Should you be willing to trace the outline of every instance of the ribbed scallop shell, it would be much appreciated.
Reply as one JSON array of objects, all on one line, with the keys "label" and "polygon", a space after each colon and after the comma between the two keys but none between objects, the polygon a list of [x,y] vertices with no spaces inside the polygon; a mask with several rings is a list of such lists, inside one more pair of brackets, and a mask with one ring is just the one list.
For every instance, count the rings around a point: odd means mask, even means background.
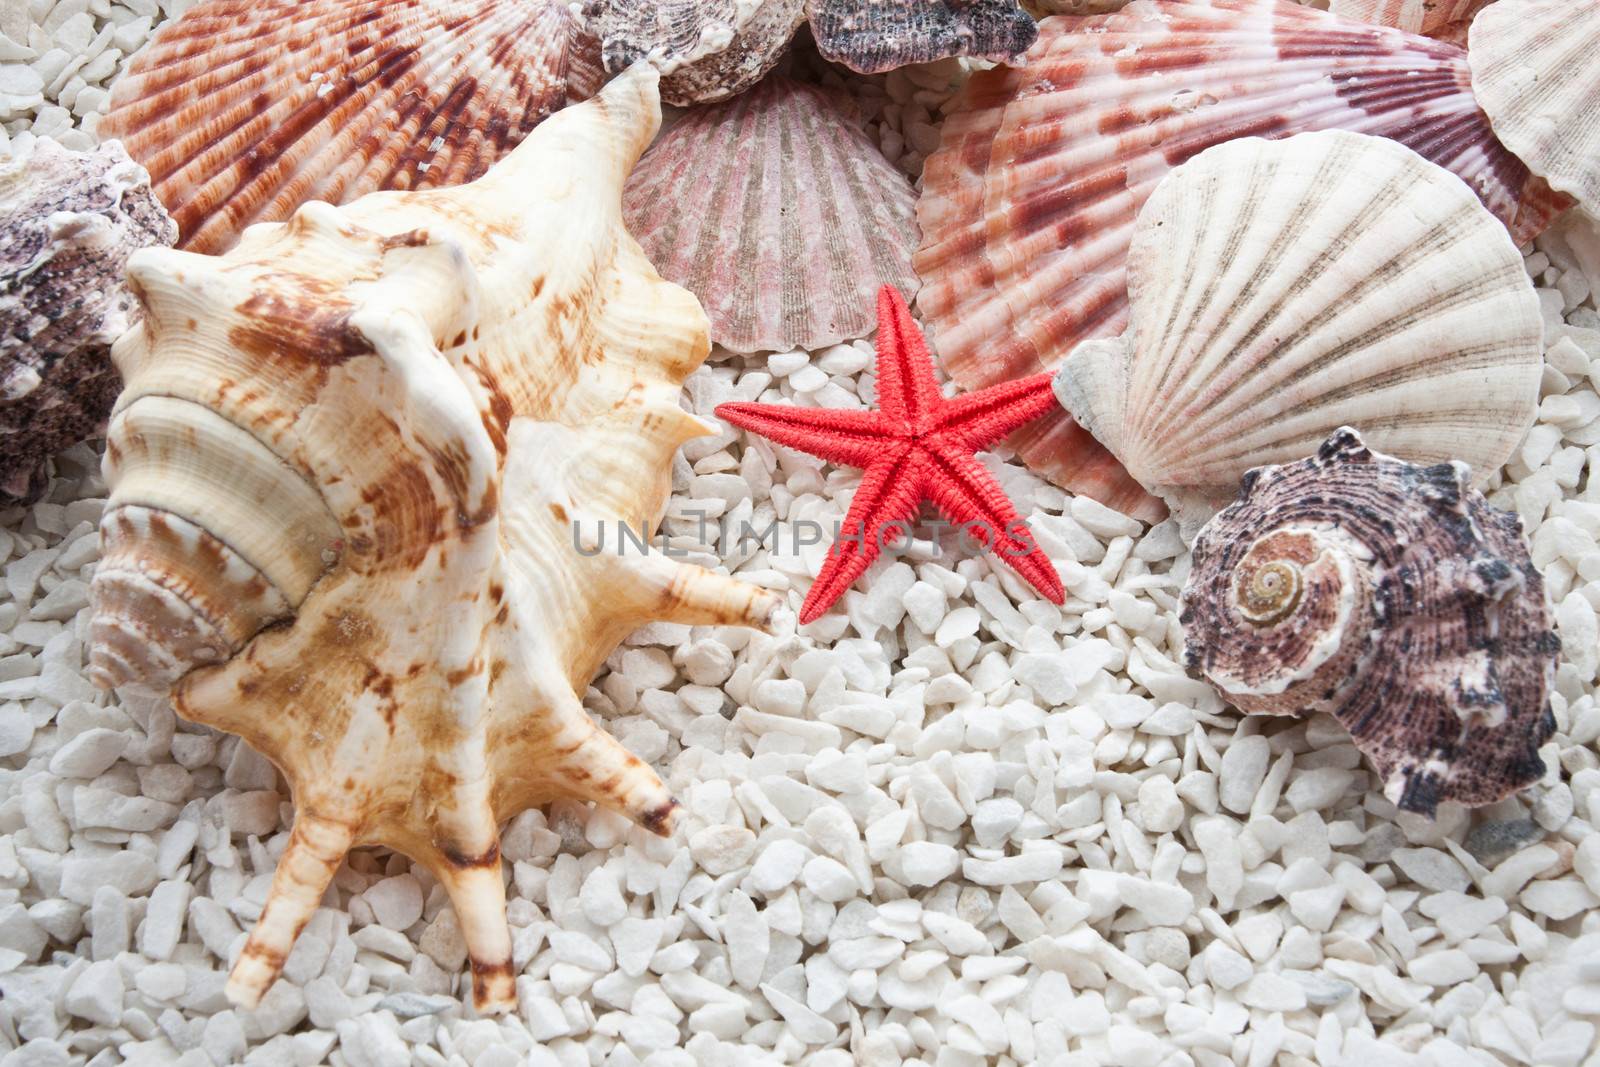
[{"label": "ribbed scallop shell", "polygon": [[724,100],[753,86],[778,62],[804,18],[804,0],[587,0],[583,11],[589,27],[601,37],[605,68],[614,73],[646,58],[662,72],[662,99],[678,107]]},{"label": "ribbed scallop shell", "polygon": [[1229,498],[1246,469],[1308,455],[1334,428],[1353,425],[1377,447],[1421,463],[1460,458],[1486,479],[1505,462],[1533,422],[1542,368],[1542,324],[1537,297],[1510,237],[1459,179],[1391,140],[1325,130],[1274,142],[1250,137],[1209,149],[1169,174],[1141,210],[1128,254],[1131,327],[1121,338],[1083,342],[1063,363],[1055,387],[1066,409],[1114,454],[1141,484],[1166,499],[1186,525],[1195,526]]},{"label": "ribbed scallop shell", "polygon": [[[1308,130],[1339,128],[1389,136],[1462,177],[1522,241],[1537,233],[1566,199],[1554,195],[1496,140],[1472,98],[1464,51],[1426,38],[1340,19],[1284,0],[1222,0],[1162,3],[1139,0],[1113,15],[1046,19],[1023,68],[975,74],[943,129],[943,145],[927,162],[919,214],[925,239],[914,261],[925,285],[918,301],[937,353],[962,387],[973,389],[1051,369],[1082,339],[1118,334],[1127,322],[1125,255],[1137,211],[1165,172],[1211,145],[1242,136],[1281,137]],[[1031,467],[1069,487],[1146,516],[1161,513],[1063,418],[1041,420],[1012,438]]]},{"label": "ribbed scallop shell", "polygon": [[631,176],[625,197],[626,223],[664,276],[696,293],[711,320],[713,341],[738,351],[813,349],[869,334],[877,326],[873,311],[877,291],[885,284],[915,292],[911,255],[916,242],[915,195],[910,183],[863,133],[854,114],[826,91],[773,76],[737,99],[690,112],[657,141]]},{"label": "ribbed scallop shell", "polygon": [[101,685],[177,680],[172,704],[183,717],[240,735],[277,765],[293,787],[295,822],[260,918],[234,964],[227,993],[251,1008],[271,985],[349,848],[376,843],[404,852],[434,873],[457,910],[479,1012],[508,1010],[516,993],[497,827],[528,807],[566,796],[611,807],[658,834],[671,834],[676,804],[657,774],[592,722],[578,696],[616,644],[642,623],[766,625],[778,604],[770,594],[708,570],[618,546],[627,537],[649,540],[667,501],[674,452],[711,428],[679,406],[683,380],[710,351],[705,318],[691,295],[659,277],[621,223],[622,184],[659,124],[656,72],[643,64],[543,125],[477,181],[449,189],[371,194],[343,207],[308,202],[285,223],[253,227],[226,256],[145,249],[128,266],[146,317],[114,346],[126,384],[108,435],[101,561],[92,584],[91,670]]},{"label": "ribbed scallop shell", "polygon": [[1501,141],[1555,189],[1571,194],[1591,210],[1600,209],[1600,4],[1590,0],[1504,0],[1485,9],[1471,24],[1469,48],[1473,90]]},{"label": "ribbed scallop shell", "polygon": [[1329,11],[1342,17],[1455,41],[1465,33],[1465,28],[1477,12],[1493,0],[1331,0]]},{"label": "ribbed scallop shell", "polygon": [[131,155],[150,170],[157,194],[179,222],[182,248],[200,252],[224,251],[251,222],[283,220],[302,203],[319,199],[341,204],[374,190],[440,187],[474,180],[550,113],[593,93],[603,77],[596,45],[560,0],[316,0],[205,0],[164,25],[116,83],[99,134],[123,139]]},{"label": "ribbed scallop shell", "polygon": [[1531,561],[1518,516],[1488,506],[1461,462],[1422,467],[1369,451],[1348,427],[1335,433],[1307,460],[1250,471],[1239,498],[1201,529],[1182,599],[1187,661],[1237,707],[1251,713],[1327,712],[1337,717],[1379,772],[1385,794],[1401,809],[1431,816],[1441,802],[1490,804],[1542,778],[1546,769],[1537,752],[1556,727],[1549,703],[1559,651],[1541,578]]},{"label": "ribbed scallop shell", "polygon": [[1034,41],[1038,33],[1035,21],[1012,0],[807,0],[806,8],[819,52],[826,58],[862,73],[875,73],[954,56],[968,56],[1001,62],[1016,62]]},{"label": "ribbed scallop shell", "polygon": [[110,359],[110,344],[134,321],[135,301],[122,276],[128,257],[140,248],[173,244],[178,230],[150,190],[149,176],[113,141],[86,153],[71,151],[46,138],[18,140],[0,164],[0,503],[30,502],[46,489],[45,460],[102,429],[122,383]]}]

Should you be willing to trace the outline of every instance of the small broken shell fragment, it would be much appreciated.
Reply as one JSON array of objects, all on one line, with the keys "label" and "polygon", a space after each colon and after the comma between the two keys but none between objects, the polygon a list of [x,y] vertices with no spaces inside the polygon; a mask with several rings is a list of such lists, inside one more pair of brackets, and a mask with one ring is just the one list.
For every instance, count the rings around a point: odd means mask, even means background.
[{"label": "small broken shell fragment", "polygon": [[[917,298],[935,350],[951,375],[968,391],[1054,369],[1081,340],[1118,335],[1127,324],[1127,249],[1138,210],[1167,171],[1211,146],[1246,135],[1280,138],[1318,129],[1346,129],[1398,140],[1463,179],[1522,244],[1571,201],[1553,192],[1496,139],[1473,97],[1465,51],[1431,39],[1340,18],[1287,0],[1137,0],[1113,15],[1046,18],[1023,66],[975,73],[942,129],[942,145],[927,161],[918,213],[924,236],[914,262],[925,285]],[[1030,468],[1058,483],[1144,518],[1158,517],[1163,511],[1064,415],[1032,424],[1010,439]]]},{"label": "small broken shell fragment", "polygon": [[1460,461],[1420,467],[1371,451],[1346,427],[1330,437],[1310,459],[1250,471],[1237,501],[1216,515],[1200,532],[1181,602],[1187,662],[1241,711],[1278,714],[1321,711],[1336,716],[1378,771],[1385,795],[1402,810],[1433,817],[1438,804],[1489,805],[1537,781],[1546,773],[1538,750],[1556,728],[1549,702],[1560,648],[1540,575],[1531,562],[1519,517],[1488,505]]},{"label": "small broken shell fragment", "polygon": [[1519,158],[1557,190],[1573,195],[1590,211],[1600,210],[1600,103],[1600,4],[1590,0],[1501,0],[1482,11],[1471,23],[1468,51],[1473,89],[1497,136]]},{"label": "small broken shell fragment", "polygon": [[1037,23],[1012,0],[807,0],[806,8],[817,47],[823,57],[862,73],[876,73],[950,57],[963,56],[1016,64],[1038,36]]},{"label": "small broken shell fragment", "polygon": [[645,58],[662,72],[661,93],[664,102],[680,107],[725,100],[755,85],[778,62],[805,17],[802,0],[588,0],[583,12],[590,29],[600,37],[606,70],[616,73]]},{"label": "small broken shell fragment", "polygon": [[871,333],[877,324],[872,312],[875,295],[886,284],[913,293],[917,283],[910,259],[918,237],[913,186],[861,130],[857,117],[827,90],[772,76],[736,99],[690,111],[654,144],[630,178],[624,198],[625,222],[663,275],[698,296],[710,319],[713,341],[740,352],[820,348]]},{"label": "small broken shell fragment", "polygon": [[89,152],[70,151],[49,138],[18,137],[0,164],[0,504],[32,502],[46,489],[45,462],[52,455],[102,430],[122,383],[110,358],[111,343],[135,320],[136,302],[123,277],[128,256],[143,247],[172,245],[178,229],[151,191],[149,175],[113,140]]},{"label": "small broken shell fragment", "polygon": [[1543,364],[1542,323],[1537,296],[1510,236],[1458,178],[1391,140],[1341,131],[1322,131],[1274,142],[1250,137],[1210,148],[1165,177],[1139,213],[1127,257],[1131,328],[1119,338],[1083,342],[1065,359],[1055,384],[1064,408],[1118,458],[1141,484],[1168,502],[1185,530],[1193,530],[1230,498],[1246,469],[1304,456],[1338,426],[1354,425],[1377,446],[1418,463],[1462,458],[1485,480],[1504,464],[1533,422]]},{"label": "small broken shell fragment", "polygon": [[108,434],[101,560],[92,583],[90,675],[100,686],[175,683],[172,705],[184,718],[240,735],[280,769],[293,788],[295,822],[260,917],[230,972],[228,996],[253,1008],[273,982],[348,850],[368,843],[398,849],[432,872],[456,908],[479,1012],[507,1011],[516,997],[497,828],[527,808],[559,799],[594,801],[663,836],[671,833],[677,803],[656,773],[592,721],[579,696],[614,647],[636,627],[658,619],[688,625],[768,625],[779,602],[766,591],[663,555],[595,543],[608,529],[649,541],[667,503],[674,452],[711,428],[678,405],[684,379],[709,353],[706,319],[692,295],[659,277],[621,222],[624,179],[659,127],[656,71],[642,64],[542,125],[477,181],[447,189],[375,193],[342,207],[308,202],[285,223],[252,227],[225,256],[145,249],[128,266],[146,317],[114,346],[126,383]]},{"label": "small broken shell fragment", "polygon": [[477,178],[549,114],[594,93],[603,78],[597,46],[561,0],[329,0],[203,0],[163,26],[117,80],[99,134],[123,139],[131,155],[150,170],[157,194],[177,219],[184,249],[208,253],[226,250],[251,223],[286,219],[299,205],[317,199],[341,204],[378,189],[417,189],[460,184]]}]

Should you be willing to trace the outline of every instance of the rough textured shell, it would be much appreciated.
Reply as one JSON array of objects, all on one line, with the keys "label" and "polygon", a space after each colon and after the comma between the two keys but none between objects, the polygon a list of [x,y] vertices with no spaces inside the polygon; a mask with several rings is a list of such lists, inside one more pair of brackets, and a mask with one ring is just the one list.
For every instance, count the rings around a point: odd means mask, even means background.
[{"label": "rough textured shell", "polygon": [[298,205],[313,200],[346,202],[374,190],[423,188],[457,184],[477,178],[550,113],[592,94],[603,76],[595,43],[581,34],[576,19],[559,0],[318,0],[205,0],[163,26],[114,86],[109,111],[98,128],[102,137],[122,137],[131,155],[149,169],[158,195],[178,219],[184,248],[201,252],[223,251],[251,222],[284,220]]},{"label": "rough textured shell", "polygon": [[1465,33],[1465,28],[1475,14],[1491,0],[1331,0],[1329,11],[1338,16],[1416,33],[1456,40]]},{"label": "rough textured shell", "polygon": [[912,64],[925,63],[952,56],[968,56],[1002,62],[1016,62],[1038,36],[1034,20],[1010,0],[809,0],[805,4],[819,52],[826,58],[864,73],[877,73]]},{"label": "rough textured shell", "polygon": [[1471,24],[1469,48],[1473,88],[1499,139],[1555,188],[1578,198],[1590,211],[1600,208],[1600,87],[1600,5],[1594,0],[1506,0],[1486,8]]},{"label": "rough textured shell", "polygon": [[624,201],[628,225],[664,276],[696,293],[711,320],[713,341],[739,351],[817,348],[872,332],[875,295],[885,283],[913,293],[917,284],[910,257],[916,242],[915,195],[909,182],[862,132],[854,115],[825,91],[774,76],[735,100],[690,112],[652,147],[630,179]]},{"label": "rough textured shell", "polygon": [[662,70],[662,98],[678,107],[727,99],[753,86],[778,62],[804,18],[803,0],[588,0],[584,10],[587,23],[601,38],[606,69],[615,73],[644,58]]},{"label": "rough textured shell", "polygon": [[1458,179],[1391,140],[1326,130],[1277,142],[1248,137],[1207,150],[1164,178],[1140,213],[1129,253],[1130,330],[1118,339],[1085,341],[1061,365],[1056,390],[1068,412],[1110,449],[1140,483],[1165,498],[1188,526],[1228,501],[1246,469],[1305,456],[1340,425],[1356,426],[1375,446],[1421,463],[1461,458],[1486,479],[1502,466],[1533,422],[1542,368],[1542,321],[1536,295],[1511,238]]},{"label": "rough textured shell", "polygon": [[[1255,0],[1154,4],[1141,0],[1110,16],[1047,19],[1024,68],[977,73],[943,129],[943,146],[927,162],[919,214],[925,240],[914,262],[926,285],[918,299],[936,350],[952,375],[968,390],[1053,368],[1081,340],[1120,333],[1126,322],[1125,255],[1137,211],[1165,172],[1211,145],[1246,135],[1281,137],[1308,130],[1342,128],[1390,136],[1462,177],[1522,241],[1533,235],[1562,204],[1495,140],[1471,96],[1464,52],[1429,39],[1339,19],[1293,3]],[[1055,480],[1128,510],[1150,513],[1152,503],[1064,418],[1042,420],[1013,438],[1031,466]]]},{"label": "rough textured shell", "polygon": [[253,1005],[275,977],[348,849],[382,843],[425,864],[451,895],[472,962],[479,1011],[504,1010],[516,999],[496,826],[529,806],[567,795],[615,808],[657,833],[670,833],[675,804],[660,779],[588,718],[577,697],[605,657],[628,632],[652,618],[701,625],[766,623],[776,598],[731,579],[653,553],[618,554],[617,524],[648,535],[665,505],[673,453],[685,439],[711,431],[678,405],[682,380],[709,352],[704,315],[687,292],[660,279],[621,224],[624,176],[658,128],[656,72],[643,66],[542,125],[480,181],[444,190],[375,193],[343,208],[312,202],[285,224],[254,227],[227,256],[142,252],[129,263],[147,318],[115,346],[128,386],[118,403],[105,468],[112,487],[94,585],[91,666],[102,683],[144,680],[192,667],[208,638],[220,642],[243,632],[243,647],[210,646],[211,657],[225,662],[182,674],[173,703],[185,717],[240,734],[281,769],[295,791],[296,821],[263,911],[227,986],[236,1002]]},{"label": "rough textured shell", "polygon": [[122,277],[129,254],[145,246],[173,244],[177,229],[150,191],[149,177],[115,141],[87,153],[71,152],[50,139],[18,139],[0,166],[0,503],[29,502],[46,488],[45,462],[52,454],[97,432],[104,424],[121,384],[110,358],[110,344],[129,324],[134,300]]},{"label": "rough textured shell", "polygon": [[1380,774],[1386,795],[1401,809],[1432,816],[1438,803],[1490,804],[1538,780],[1546,771],[1537,751],[1556,727],[1548,702],[1559,650],[1540,574],[1532,565],[1518,516],[1488,506],[1460,462],[1423,467],[1371,452],[1347,428],[1334,434],[1309,460],[1251,471],[1238,501],[1206,524],[1194,546],[1193,567],[1182,596],[1187,661],[1245,712],[1330,712],[1344,724]]}]

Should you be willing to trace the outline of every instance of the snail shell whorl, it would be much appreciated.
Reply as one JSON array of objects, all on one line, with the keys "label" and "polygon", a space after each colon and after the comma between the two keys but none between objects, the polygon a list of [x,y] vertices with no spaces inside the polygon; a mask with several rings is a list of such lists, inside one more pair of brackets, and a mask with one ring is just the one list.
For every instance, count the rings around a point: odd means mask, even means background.
[{"label": "snail shell whorl", "polygon": [[1317,705],[1332,697],[1358,657],[1369,629],[1369,578],[1362,546],[1339,536],[1338,531],[1307,526],[1285,526],[1266,533],[1249,546],[1232,571],[1230,595],[1236,633],[1231,639],[1254,650],[1235,659],[1220,654],[1208,675],[1240,709],[1259,712],[1292,712]]},{"label": "snail shell whorl", "polygon": [[1240,498],[1205,525],[1195,542],[1192,569],[1183,594],[1187,661],[1243,711],[1279,713],[1325,710],[1340,718],[1383,778],[1385,792],[1400,808],[1431,815],[1440,801],[1488,804],[1540,778],[1546,772],[1537,750],[1555,728],[1547,702],[1559,649],[1540,576],[1531,563],[1518,517],[1491,507],[1471,486],[1469,469],[1459,462],[1419,466],[1371,452],[1353,431],[1342,428],[1307,461],[1255,469],[1245,478]]}]

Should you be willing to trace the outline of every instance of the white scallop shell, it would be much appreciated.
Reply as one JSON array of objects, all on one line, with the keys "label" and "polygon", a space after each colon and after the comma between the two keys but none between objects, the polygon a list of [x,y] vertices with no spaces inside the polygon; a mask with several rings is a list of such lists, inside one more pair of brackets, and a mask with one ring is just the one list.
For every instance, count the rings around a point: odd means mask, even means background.
[{"label": "white scallop shell", "polygon": [[1554,188],[1572,194],[1591,210],[1600,209],[1600,4],[1590,0],[1503,0],[1483,10],[1471,24],[1468,55],[1474,91],[1499,139]]},{"label": "white scallop shell", "polygon": [[1117,456],[1136,479],[1169,502],[1185,523],[1202,520],[1232,496],[1249,468],[1302,458],[1340,426],[1356,427],[1375,447],[1413,462],[1466,461],[1483,480],[1503,465],[1533,420],[1542,368],[1542,322],[1537,298],[1510,237],[1459,179],[1392,141],[1339,131],[1326,131],[1277,141],[1249,138],[1208,149],[1163,180],[1140,213],[1129,254],[1130,329],[1119,338],[1084,342],[1064,362],[1055,386],[1065,408]]},{"label": "white scallop shell", "polygon": [[197,252],[222,252],[251,222],[284,220],[301,204],[314,199],[342,203],[379,189],[414,189],[460,184],[480,176],[549,114],[596,91],[603,77],[597,43],[581,33],[576,18],[560,0],[316,0],[205,0],[165,24],[114,85],[109,109],[97,131],[103,137],[118,137],[153,177],[155,191],[180,224],[180,247]]}]

